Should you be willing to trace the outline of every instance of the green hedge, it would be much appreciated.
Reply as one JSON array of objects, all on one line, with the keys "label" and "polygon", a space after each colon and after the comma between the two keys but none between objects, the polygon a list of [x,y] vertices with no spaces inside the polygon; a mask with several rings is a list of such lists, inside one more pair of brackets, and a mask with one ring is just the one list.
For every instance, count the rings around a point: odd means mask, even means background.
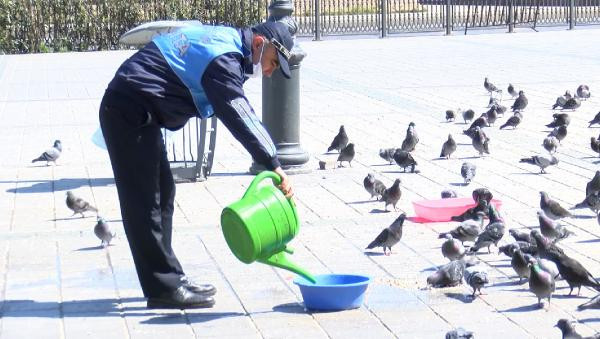
[{"label": "green hedge", "polygon": [[267,0],[94,0],[0,0],[0,53],[27,53],[61,51],[81,51],[115,49],[123,47],[118,44],[118,39],[121,34],[142,23],[157,20],[174,20],[195,19],[205,23],[230,25],[239,27],[251,25],[264,20],[266,13]]}]

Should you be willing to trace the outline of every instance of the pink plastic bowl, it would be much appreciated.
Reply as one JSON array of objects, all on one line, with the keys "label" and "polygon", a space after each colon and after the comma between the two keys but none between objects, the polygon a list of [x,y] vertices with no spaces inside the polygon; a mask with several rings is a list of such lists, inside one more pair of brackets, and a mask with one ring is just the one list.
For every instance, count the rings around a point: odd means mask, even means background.
[{"label": "pink plastic bowl", "polygon": [[[452,216],[456,216],[461,214],[468,209],[475,206],[473,199],[469,197],[470,198],[453,198],[433,200],[425,200],[412,202],[414,209],[417,216],[428,221],[441,222],[446,221],[450,221]],[[502,204],[501,200],[492,199],[492,203],[498,211]]]}]

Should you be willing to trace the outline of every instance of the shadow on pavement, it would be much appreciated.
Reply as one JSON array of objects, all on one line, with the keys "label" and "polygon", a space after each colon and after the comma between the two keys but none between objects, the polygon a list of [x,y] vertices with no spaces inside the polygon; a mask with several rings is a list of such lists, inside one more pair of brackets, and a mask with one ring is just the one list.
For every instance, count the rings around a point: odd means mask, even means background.
[{"label": "shadow on pavement", "polygon": [[21,180],[13,181],[0,181],[0,183],[13,183],[21,185],[24,183],[33,183],[28,187],[22,187],[7,189],[6,192],[11,193],[43,193],[57,191],[64,191],[73,190],[85,186],[97,187],[102,186],[114,185],[114,178],[64,178],[57,180],[31,180],[19,181]]},{"label": "shadow on pavement", "polygon": [[[164,324],[186,324],[188,319],[191,324],[197,323],[201,323],[223,318],[244,316],[248,316],[246,314],[238,312],[217,312],[195,313],[187,313],[187,318],[179,312],[180,311],[176,309],[177,313],[171,314],[166,314],[158,315],[154,317],[141,321],[140,323],[145,324],[153,324],[157,325]],[[124,313],[126,317],[129,313]]]},{"label": "shadow on pavement", "polygon": [[504,310],[499,311],[503,313],[506,312],[527,312],[539,310],[542,310],[542,307],[536,302],[535,304],[529,305],[516,307]]}]

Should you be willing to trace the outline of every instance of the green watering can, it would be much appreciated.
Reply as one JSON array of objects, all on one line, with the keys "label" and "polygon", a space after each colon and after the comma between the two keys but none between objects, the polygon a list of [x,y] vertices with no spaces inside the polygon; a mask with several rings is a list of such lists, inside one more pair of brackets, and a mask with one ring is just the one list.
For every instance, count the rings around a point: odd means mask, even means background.
[{"label": "green watering can", "polygon": [[291,271],[314,283],[316,282],[313,276],[286,258],[285,252],[292,254],[293,250],[285,246],[297,235],[299,228],[299,222],[294,202],[286,198],[278,188],[271,184],[260,184],[266,179],[271,179],[276,186],[282,181],[278,174],[270,171],[263,171],[255,177],[243,197],[238,201],[224,208],[221,215],[222,230],[227,243],[234,255],[241,261],[247,264],[257,261],[262,263]]}]

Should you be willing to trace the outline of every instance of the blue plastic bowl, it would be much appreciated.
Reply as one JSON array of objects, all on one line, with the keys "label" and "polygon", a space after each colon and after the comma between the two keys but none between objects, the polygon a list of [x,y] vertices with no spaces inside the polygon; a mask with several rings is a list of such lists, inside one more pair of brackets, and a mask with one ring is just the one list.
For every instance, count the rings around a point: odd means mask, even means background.
[{"label": "blue plastic bowl", "polygon": [[314,284],[302,277],[297,277],[293,282],[299,286],[304,302],[305,308],[313,310],[343,310],[357,308],[363,304],[364,295],[371,280],[369,276],[353,275],[329,274],[317,275],[313,277],[317,280]]}]

